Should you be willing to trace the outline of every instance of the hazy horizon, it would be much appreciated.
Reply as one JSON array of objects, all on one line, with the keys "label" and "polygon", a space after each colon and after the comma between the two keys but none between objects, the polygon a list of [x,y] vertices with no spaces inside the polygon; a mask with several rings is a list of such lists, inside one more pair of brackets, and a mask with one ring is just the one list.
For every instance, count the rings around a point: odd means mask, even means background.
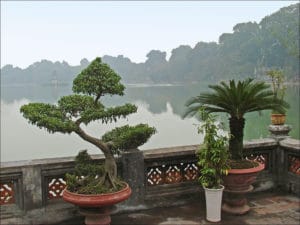
[{"label": "hazy horizon", "polygon": [[192,47],[199,42],[218,42],[218,37],[223,33],[231,33],[234,25],[245,22],[255,22],[259,23],[262,18],[275,12],[282,8],[299,2],[295,1],[195,1],[184,2],[180,1],[146,2],[119,2],[115,1],[107,2],[100,1],[94,2],[82,2],[78,1],[72,2],[28,2],[15,2],[1,1],[1,68],[8,64],[22,68],[26,68],[33,63],[44,59],[52,61],[65,61],[70,65],[79,65],[81,59],[86,58],[90,61],[97,57],[106,55],[115,56],[122,55],[129,58],[133,62],[139,63],[145,61],[147,53],[154,49],[167,52],[167,59],[169,59],[172,49],[176,48],[181,45],[188,45]]}]

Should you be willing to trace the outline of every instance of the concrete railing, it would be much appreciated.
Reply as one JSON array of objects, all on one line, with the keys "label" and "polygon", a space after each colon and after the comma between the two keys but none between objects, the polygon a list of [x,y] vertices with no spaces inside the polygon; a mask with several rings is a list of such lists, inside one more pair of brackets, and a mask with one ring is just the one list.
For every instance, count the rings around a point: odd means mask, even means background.
[{"label": "concrete railing", "polygon": [[[76,207],[63,201],[61,197],[65,184],[64,176],[66,172],[71,172],[74,167],[74,157],[25,161],[1,163],[0,183],[1,203],[1,218],[2,224],[52,224],[78,216]],[[178,204],[197,198],[203,199],[201,188],[197,181],[199,174],[195,152],[199,146],[194,145],[139,151],[133,151],[127,152],[117,159],[119,171],[124,180],[130,184],[133,193],[129,200],[119,205],[116,211],[131,210]],[[245,142],[244,146],[247,158],[256,160],[265,164],[265,170],[258,176],[254,191],[261,191],[278,188],[300,195],[300,141],[288,138],[280,141],[275,139],[262,139]],[[105,159],[100,155],[94,155],[94,159],[100,162]]]}]

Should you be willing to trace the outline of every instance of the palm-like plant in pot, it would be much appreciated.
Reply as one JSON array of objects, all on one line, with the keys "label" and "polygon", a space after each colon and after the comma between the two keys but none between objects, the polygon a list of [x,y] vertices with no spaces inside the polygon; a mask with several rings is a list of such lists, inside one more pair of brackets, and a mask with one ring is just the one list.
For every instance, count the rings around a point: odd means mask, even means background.
[{"label": "palm-like plant in pot", "polygon": [[221,220],[221,208],[223,189],[224,189],[223,182],[223,178],[228,172],[229,167],[228,156],[229,158],[228,149],[228,139],[226,136],[219,134],[220,124],[216,120],[216,116],[206,112],[204,107],[199,110],[200,117],[203,122],[198,128],[198,132],[204,134],[204,142],[200,147],[197,153],[198,159],[198,164],[200,168],[200,173],[199,182],[203,187],[205,191],[206,205],[206,216],[207,220],[213,222],[217,222]]},{"label": "palm-like plant in pot", "polygon": [[[273,95],[274,99],[278,99],[283,100],[285,95],[286,89],[285,83],[284,85],[285,79],[283,73],[281,70],[271,70],[266,72],[267,75],[271,80]],[[273,125],[282,125],[285,123],[286,115],[286,110],[282,111],[272,110],[271,117],[271,121]]]},{"label": "palm-like plant in pot", "polygon": [[186,104],[188,106],[185,116],[196,114],[200,108],[204,106],[209,113],[226,113],[230,116],[229,120],[230,134],[229,144],[230,166],[229,175],[224,178],[225,190],[226,193],[239,193],[229,197],[227,203],[223,206],[223,210],[236,214],[243,214],[250,210],[244,195],[244,194],[254,189],[251,185],[254,181],[259,171],[263,170],[264,166],[256,162],[249,161],[244,159],[243,148],[243,141],[245,120],[244,115],[249,112],[265,110],[273,110],[284,111],[288,105],[283,99],[274,99],[269,85],[261,81],[255,82],[251,78],[238,82],[231,80],[227,83],[223,81],[219,84],[215,85],[208,85],[212,92],[206,92],[199,95],[188,100]]},{"label": "palm-like plant in pot", "polygon": [[[63,193],[63,198],[67,201],[83,207],[100,207],[114,204],[125,200],[131,195],[131,190],[128,184],[118,179],[117,172],[117,166],[115,158],[115,154],[118,150],[125,151],[129,149],[133,149],[145,143],[155,132],[155,128],[150,127],[146,124],[139,124],[135,126],[130,126],[126,125],[122,127],[116,128],[105,134],[100,138],[92,136],[85,131],[83,125],[87,125],[95,121],[100,121],[104,124],[115,121],[120,118],[125,118],[129,115],[137,111],[137,107],[132,104],[125,104],[121,106],[111,107],[105,107],[101,102],[102,97],[106,95],[123,95],[125,87],[120,81],[120,76],[113,71],[107,64],[101,62],[101,58],[98,57],[73,80],[73,90],[74,94],[61,97],[56,105],[44,103],[31,103],[22,106],[20,110],[24,117],[31,123],[52,133],[58,132],[66,134],[75,133],[84,140],[92,144],[101,150],[105,157],[104,166],[102,171],[95,172],[95,168],[89,167],[91,161],[86,153],[80,153],[76,159],[79,163],[79,167],[88,173],[83,176],[67,175],[67,188]],[[110,222],[110,217],[105,216],[103,224]],[[86,217],[86,222],[88,225],[89,221],[94,219]],[[107,211],[102,214],[107,216]],[[92,224],[98,224],[94,220]],[[88,176],[89,172],[93,177]]]}]

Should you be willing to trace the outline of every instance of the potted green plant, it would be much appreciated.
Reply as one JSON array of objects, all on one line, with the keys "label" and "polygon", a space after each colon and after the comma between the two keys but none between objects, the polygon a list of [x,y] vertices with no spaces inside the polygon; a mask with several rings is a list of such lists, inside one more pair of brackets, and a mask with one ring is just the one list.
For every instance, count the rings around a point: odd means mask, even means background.
[{"label": "potted green plant", "polygon": [[243,149],[243,141],[245,120],[244,115],[249,112],[265,110],[274,110],[283,111],[287,104],[283,99],[273,99],[273,92],[269,90],[269,85],[261,81],[256,82],[252,79],[249,78],[245,80],[236,82],[235,80],[231,80],[227,83],[223,81],[219,84],[215,85],[208,85],[212,92],[205,92],[188,100],[186,104],[187,110],[184,116],[192,116],[196,114],[200,108],[204,106],[209,113],[226,113],[230,115],[229,122],[230,134],[229,143],[230,165],[229,175],[224,178],[225,188],[225,192],[235,193],[228,198],[227,204],[223,208],[226,212],[230,212],[234,214],[243,214],[249,211],[249,207],[245,198],[244,194],[252,190],[254,188],[250,185],[254,182],[258,172],[265,168],[259,163],[245,160]]},{"label": "potted green plant", "polygon": [[200,173],[199,182],[203,187],[205,191],[206,205],[206,219],[211,222],[219,222],[221,219],[221,210],[222,196],[224,188],[223,184],[223,177],[228,174],[229,167],[228,158],[229,156],[227,142],[228,144],[228,139],[225,135],[220,135],[218,132],[220,128],[220,123],[218,124],[216,120],[216,116],[206,112],[205,108],[201,108],[199,112],[201,120],[203,121],[202,125],[198,127],[198,132],[204,134],[204,140],[197,153],[198,159],[198,164],[200,168]]},{"label": "potted green plant", "polygon": [[[271,80],[273,95],[274,99],[278,99],[283,100],[286,92],[285,78],[283,74],[282,70],[271,70],[266,72],[267,75]],[[286,110],[280,111],[276,110],[272,110],[271,117],[271,121],[273,125],[282,125],[285,123],[286,117]]]},{"label": "potted green plant", "polygon": [[[96,146],[101,150],[105,157],[103,169],[96,172],[94,167],[90,169],[90,158],[85,154],[81,154],[78,159],[83,170],[92,174],[83,176],[67,175],[67,187],[63,194],[63,199],[81,207],[85,207],[92,208],[96,207],[104,210],[101,216],[90,213],[86,213],[86,223],[100,224],[109,224],[110,220],[106,207],[125,200],[130,196],[131,190],[127,183],[118,179],[117,172],[117,166],[115,156],[118,151],[125,151],[129,149],[134,149],[143,144],[155,133],[155,128],[150,127],[146,124],[139,124],[135,126],[130,126],[126,125],[122,127],[116,128],[104,134],[101,138],[92,136],[85,131],[84,127],[95,121],[99,121],[103,124],[115,121],[120,118],[125,118],[129,115],[137,111],[137,107],[132,104],[125,104],[121,106],[111,107],[106,107],[101,102],[103,96],[108,95],[124,95],[125,86],[120,81],[120,76],[116,73],[106,64],[101,62],[101,58],[97,57],[89,66],[80,72],[73,82],[73,90],[74,94],[68,96],[64,96],[59,99],[57,104],[39,103],[30,103],[22,106],[20,110],[24,117],[31,123],[52,133],[58,132],[66,134],[75,133],[84,140]],[[102,220],[102,222],[97,222],[94,220]]]}]

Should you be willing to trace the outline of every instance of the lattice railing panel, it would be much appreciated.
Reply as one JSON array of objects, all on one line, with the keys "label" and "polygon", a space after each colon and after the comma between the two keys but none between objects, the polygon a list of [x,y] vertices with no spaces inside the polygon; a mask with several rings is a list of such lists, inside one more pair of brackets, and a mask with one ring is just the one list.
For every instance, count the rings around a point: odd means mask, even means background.
[{"label": "lattice railing panel", "polygon": [[149,170],[147,174],[147,181],[148,185],[158,185],[163,184],[164,180],[163,174],[164,166],[158,166],[160,167],[150,168],[149,169]]},{"label": "lattice railing panel", "polygon": [[13,181],[10,181],[6,182],[1,182],[0,185],[0,205],[9,204],[14,204],[15,202],[15,192],[14,183]]},{"label": "lattice railing panel", "polygon": [[66,186],[66,182],[65,182],[64,178],[60,177],[55,177],[57,178],[49,178],[48,181],[48,194],[47,192],[48,199],[55,199],[60,198],[62,197],[62,193]]},{"label": "lattice railing panel", "polygon": [[186,163],[188,164],[183,164],[184,166],[183,171],[184,169],[184,180],[187,181],[193,181],[198,179],[199,175],[199,170],[198,166],[194,163]]},{"label": "lattice railing panel", "polygon": [[288,171],[298,175],[300,175],[300,159],[299,155],[298,157],[293,155],[289,155],[288,158]]},{"label": "lattice railing panel", "polygon": [[246,159],[251,160],[253,160],[261,163],[264,164],[265,168],[265,170],[268,170],[269,168],[269,154],[265,153],[259,153],[255,154],[252,154],[247,156]]},{"label": "lattice railing panel", "polygon": [[190,162],[192,163],[182,163],[165,165],[148,167],[147,170],[147,185],[152,186],[166,184],[173,184],[197,180],[197,179],[199,175],[199,170],[195,162]]},{"label": "lattice railing panel", "polygon": [[174,165],[169,165],[167,169],[165,175],[165,182],[169,184],[176,183],[180,183],[182,181],[182,177],[181,173],[180,166]]}]

